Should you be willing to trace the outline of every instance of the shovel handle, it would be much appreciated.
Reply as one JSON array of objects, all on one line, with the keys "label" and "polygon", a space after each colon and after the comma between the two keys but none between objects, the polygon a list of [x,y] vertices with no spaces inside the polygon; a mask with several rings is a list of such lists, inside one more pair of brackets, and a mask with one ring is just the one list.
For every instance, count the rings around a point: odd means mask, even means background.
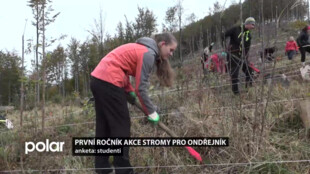
[{"label": "shovel handle", "polygon": [[[168,128],[165,124],[160,121],[158,122],[158,126],[166,132],[172,137],[178,137],[173,131]],[[144,112],[141,105],[139,104],[141,103],[135,102],[135,106],[138,108],[144,113]]]},{"label": "shovel handle", "polygon": [[[178,136],[163,123],[160,120],[158,123],[158,126],[166,132],[172,137],[177,138]],[[202,159],[199,153],[192,148],[188,146],[185,146],[185,147],[192,156],[199,161],[202,162]],[[136,102],[134,103],[137,108],[139,108],[144,114],[144,112],[141,105],[139,104],[141,103]],[[145,115],[147,115],[146,113]]]}]

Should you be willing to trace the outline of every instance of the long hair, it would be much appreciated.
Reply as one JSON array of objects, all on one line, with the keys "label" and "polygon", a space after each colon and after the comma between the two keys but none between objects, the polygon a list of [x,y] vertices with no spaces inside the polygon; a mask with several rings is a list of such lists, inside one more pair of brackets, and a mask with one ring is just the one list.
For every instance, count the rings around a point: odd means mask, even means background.
[{"label": "long hair", "polygon": [[[161,85],[169,87],[171,87],[173,83],[175,75],[173,70],[170,64],[169,59],[162,59],[161,55],[159,55],[160,59],[156,62],[156,66],[157,70],[156,69],[156,74],[159,80],[160,84]],[[172,43],[173,42],[177,43],[177,41],[175,37],[170,33],[162,33],[154,36],[154,39],[158,45],[160,42],[165,41],[166,45],[168,45]]]}]

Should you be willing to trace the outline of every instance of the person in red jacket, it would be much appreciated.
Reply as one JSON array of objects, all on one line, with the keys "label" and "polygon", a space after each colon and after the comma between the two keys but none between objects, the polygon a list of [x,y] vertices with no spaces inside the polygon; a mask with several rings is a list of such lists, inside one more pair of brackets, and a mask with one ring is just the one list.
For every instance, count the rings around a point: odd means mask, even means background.
[{"label": "person in red jacket", "polygon": [[289,41],[287,41],[285,49],[285,53],[288,57],[289,60],[293,60],[292,59],[297,52],[298,51],[298,47],[296,42],[295,41],[293,36],[290,36],[289,39]]},{"label": "person in red jacket", "polygon": [[[146,37],[140,38],[134,43],[130,43],[119,46],[106,55],[99,63],[92,73],[91,88],[95,101],[96,119],[96,137],[130,137],[130,120],[126,97],[129,96],[135,100],[136,96],[138,98],[144,111],[148,116],[148,120],[156,124],[159,120],[159,116],[156,111],[155,108],[148,95],[148,79],[155,64],[156,66],[156,73],[161,85],[168,86],[172,85],[174,74],[169,62],[169,58],[177,48],[177,39],[170,33],[162,33],[155,35],[154,39]],[[129,147],[123,147],[123,156],[114,156],[113,164],[116,174],[125,174],[134,173],[129,160]],[[95,167],[97,173],[108,173],[112,171],[111,165],[109,163],[108,156],[95,156]],[[129,80],[129,76],[135,77],[135,90],[132,86]],[[119,167],[125,167],[122,169]]]}]

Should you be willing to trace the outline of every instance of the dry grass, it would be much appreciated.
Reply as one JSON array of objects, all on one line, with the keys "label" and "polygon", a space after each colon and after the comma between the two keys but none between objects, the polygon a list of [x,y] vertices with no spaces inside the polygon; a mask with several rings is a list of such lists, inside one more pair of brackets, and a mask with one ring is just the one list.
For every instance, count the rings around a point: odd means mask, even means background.
[{"label": "dry grass", "polygon": [[[309,136],[303,127],[299,117],[300,111],[297,102],[303,102],[294,99],[309,97],[310,91],[310,86],[298,77],[291,78],[290,86],[286,87],[278,83],[272,84],[272,91],[266,108],[266,102],[268,93],[268,84],[264,85],[264,91],[261,97],[261,82],[259,81],[240,97],[233,96],[230,90],[230,86],[209,89],[209,87],[222,85],[230,81],[219,81],[217,75],[210,75],[207,82],[202,80],[202,73],[200,69],[200,64],[195,59],[177,72],[177,84],[173,88],[178,90],[174,92],[166,93],[156,86],[152,87],[154,103],[158,104],[163,114],[161,120],[180,137],[230,137],[230,147],[198,147],[194,148],[202,155],[203,164],[217,164],[299,160],[310,159],[310,153]],[[93,157],[71,157],[71,137],[94,136],[94,124],[86,124],[71,126],[59,126],[62,125],[94,121],[94,109],[88,105],[83,108],[74,106],[64,107],[57,105],[48,105],[46,127],[58,126],[59,127],[46,129],[44,136],[40,130],[41,124],[40,111],[25,111],[23,135],[18,131],[19,117],[19,111],[15,111],[8,116],[18,128],[8,133],[0,133],[0,170],[12,170],[21,168],[20,155],[24,153],[22,145],[26,140],[37,141],[47,138],[66,142],[66,152],[59,154],[48,154],[34,153],[23,157],[23,164],[24,170],[32,173],[30,169],[77,169],[93,167]],[[132,166],[159,166],[150,168],[136,169],[137,172],[141,172],[159,174],[218,173],[309,173],[309,163],[263,163],[248,165],[204,166],[190,166],[199,164],[181,147],[132,147],[130,154]],[[169,135],[156,127],[152,126],[144,119],[132,118],[131,137],[166,137]],[[130,108],[132,116],[140,116],[143,114],[136,109]],[[293,62],[283,61],[276,66],[285,66]],[[88,173],[88,171],[79,171],[74,173]],[[263,126],[262,118],[266,118]],[[290,69],[295,71],[297,66]],[[262,114],[266,110],[266,115]]]}]

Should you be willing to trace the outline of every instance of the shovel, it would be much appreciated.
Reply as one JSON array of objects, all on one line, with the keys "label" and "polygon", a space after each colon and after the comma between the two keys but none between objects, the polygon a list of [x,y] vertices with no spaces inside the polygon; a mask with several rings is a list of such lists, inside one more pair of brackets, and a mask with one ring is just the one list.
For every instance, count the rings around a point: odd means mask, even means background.
[{"label": "shovel", "polygon": [[[178,136],[163,123],[160,120],[158,123],[158,126],[166,132],[172,137],[177,138]],[[191,147],[187,146],[185,146],[185,147],[190,154],[192,156],[197,160],[201,162],[202,162],[202,158],[201,158],[200,154]],[[144,113],[144,112],[141,105],[139,104],[141,103],[135,102],[134,101],[134,105],[138,108]]]}]

